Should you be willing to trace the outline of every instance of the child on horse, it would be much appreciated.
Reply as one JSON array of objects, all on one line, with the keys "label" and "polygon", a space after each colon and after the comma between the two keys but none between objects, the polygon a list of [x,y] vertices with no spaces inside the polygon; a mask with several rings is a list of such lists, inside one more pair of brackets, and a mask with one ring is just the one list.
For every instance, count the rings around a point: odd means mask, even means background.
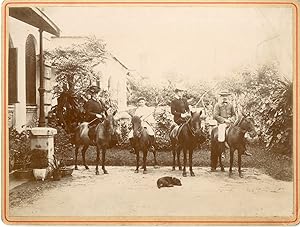
[{"label": "child on horse", "polygon": [[[151,108],[147,106],[146,105],[146,99],[143,97],[139,97],[137,101],[137,104],[138,106],[135,111],[134,115],[139,117],[142,121],[142,125],[145,129],[146,127],[147,132],[150,137],[150,141],[151,145],[150,149],[154,149],[155,147],[155,134],[153,129],[149,123],[153,117],[153,112]],[[131,130],[128,135],[128,137],[133,148],[133,130]]]}]

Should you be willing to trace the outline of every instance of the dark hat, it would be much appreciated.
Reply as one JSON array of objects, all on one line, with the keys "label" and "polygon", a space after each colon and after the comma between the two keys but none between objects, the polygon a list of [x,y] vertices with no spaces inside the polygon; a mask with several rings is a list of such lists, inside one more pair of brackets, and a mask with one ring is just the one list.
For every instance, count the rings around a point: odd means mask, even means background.
[{"label": "dark hat", "polygon": [[142,97],[142,96],[138,98],[137,101],[138,102],[142,100],[146,101],[145,97]]},{"label": "dark hat", "polygon": [[100,87],[95,85],[93,85],[89,87],[88,91],[93,94],[100,92]]},{"label": "dark hat", "polygon": [[222,96],[230,96],[231,94],[228,90],[224,90],[220,92],[219,95]]}]

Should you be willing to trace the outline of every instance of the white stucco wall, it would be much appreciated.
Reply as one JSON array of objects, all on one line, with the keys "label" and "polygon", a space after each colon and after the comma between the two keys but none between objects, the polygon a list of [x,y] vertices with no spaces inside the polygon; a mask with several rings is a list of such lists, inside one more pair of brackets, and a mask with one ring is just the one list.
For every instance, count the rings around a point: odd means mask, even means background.
[{"label": "white stucco wall", "polygon": [[[14,104],[15,113],[14,116],[14,122],[13,120],[14,125],[18,131],[21,131],[23,127],[27,125],[31,119],[30,118],[30,113],[26,113],[26,76],[25,53],[25,48],[26,40],[29,34],[32,34],[35,38],[36,43],[35,47],[37,56],[39,53],[39,33],[38,28],[36,28],[23,22],[9,16],[8,21],[8,32],[12,40],[14,48],[17,48],[18,55],[17,60],[18,66],[17,64],[18,94],[18,103]],[[37,78],[36,83],[36,99],[37,109],[39,109],[39,94],[38,90],[39,86],[39,76],[37,73],[36,78]],[[50,34],[43,32],[44,40],[50,39]],[[39,69],[39,64],[37,61],[37,72]],[[39,111],[36,112],[39,114]]]}]

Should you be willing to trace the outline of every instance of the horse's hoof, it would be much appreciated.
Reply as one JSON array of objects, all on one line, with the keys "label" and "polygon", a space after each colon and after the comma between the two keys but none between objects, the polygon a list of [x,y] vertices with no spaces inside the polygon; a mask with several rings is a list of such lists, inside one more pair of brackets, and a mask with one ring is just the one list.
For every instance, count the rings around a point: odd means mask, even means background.
[{"label": "horse's hoof", "polygon": [[211,168],[211,172],[216,172],[216,168]]},{"label": "horse's hoof", "polygon": [[99,171],[96,171],[96,175],[99,175]]},{"label": "horse's hoof", "polygon": [[179,170],[182,170],[182,167],[180,165]]},{"label": "horse's hoof", "polygon": [[175,167],[172,167],[172,171],[175,171]]},{"label": "horse's hoof", "polygon": [[140,171],[138,170],[133,171],[136,173],[137,173]]},{"label": "horse's hoof", "polygon": [[143,174],[147,174],[147,170],[145,170],[144,169]]},{"label": "horse's hoof", "polygon": [[160,167],[158,165],[154,165],[154,168],[157,169]]},{"label": "horse's hoof", "polygon": [[222,170],[220,171],[225,172],[225,169],[223,168],[220,169]]},{"label": "horse's hoof", "polygon": [[104,174],[108,174],[107,170],[103,170]]},{"label": "horse's hoof", "polygon": [[78,168],[79,167],[75,166],[75,170],[78,170]]},{"label": "horse's hoof", "polygon": [[187,176],[186,172],[183,172],[183,177],[187,177]]},{"label": "horse's hoof", "polygon": [[192,176],[195,176],[194,172],[190,172],[191,177]]},{"label": "horse's hoof", "polygon": [[243,175],[240,171],[239,176],[241,178],[243,178]]},{"label": "horse's hoof", "polygon": [[89,169],[89,167],[87,166],[85,166],[85,169]]}]

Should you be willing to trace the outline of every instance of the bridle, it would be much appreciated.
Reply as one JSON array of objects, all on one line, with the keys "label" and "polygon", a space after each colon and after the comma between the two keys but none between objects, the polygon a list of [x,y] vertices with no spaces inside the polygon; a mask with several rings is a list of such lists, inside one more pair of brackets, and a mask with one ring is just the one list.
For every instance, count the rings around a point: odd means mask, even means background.
[{"label": "bridle", "polygon": [[239,130],[237,131],[239,131],[243,134],[244,134],[249,130],[241,128],[240,126],[241,124],[244,120],[245,119],[247,118],[244,116],[243,116],[232,126],[235,127]]},{"label": "bridle", "polygon": [[188,121],[184,123],[185,126],[186,124],[192,136],[195,137],[196,135],[196,130],[191,126],[190,121],[191,123],[191,119],[190,117]]}]

